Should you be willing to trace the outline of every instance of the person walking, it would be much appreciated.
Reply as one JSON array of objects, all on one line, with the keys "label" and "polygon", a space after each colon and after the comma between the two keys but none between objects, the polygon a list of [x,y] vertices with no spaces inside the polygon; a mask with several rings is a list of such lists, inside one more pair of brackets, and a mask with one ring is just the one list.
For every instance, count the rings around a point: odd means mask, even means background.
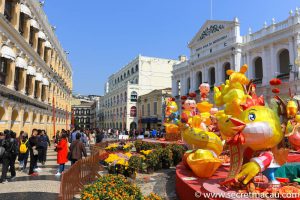
[{"label": "person walking", "polygon": [[71,165],[72,165],[79,160],[82,159],[82,156],[87,157],[87,155],[86,150],[84,145],[80,139],[82,134],[78,133],[76,135],[76,140],[71,143],[70,150],[70,155]]},{"label": "person walking", "polygon": [[16,175],[15,168],[15,160],[18,153],[18,145],[16,140],[14,137],[15,134],[11,131],[7,130],[4,131],[5,138],[2,142],[1,146],[5,149],[2,159],[3,164],[2,165],[2,172],[0,180],[0,183],[7,180],[7,174],[8,168],[10,168],[11,178],[12,181],[14,179]]},{"label": "person walking", "polygon": [[18,161],[20,162],[19,167],[20,172],[21,170],[25,171],[26,168],[29,155],[29,143],[28,134],[24,132],[20,135],[19,142],[19,150]]},{"label": "person walking", "polygon": [[37,129],[34,129],[33,128],[31,137],[29,139],[29,146],[30,162],[29,175],[33,176],[37,176],[39,174],[34,171],[36,171],[35,169],[37,166],[38,156],[37,145],[38,143],[37,132],[38,134]]},{"label": "person walking", "polygon": [[68,162],[68,147],[67,134],[65,133],[63,133],[60,140],[56,146],[57,150],[57,163],[59,164],[59,168],[57,173],[56,176],[61,176],[62,172],[63,172],[65,167],[65,163]]}]

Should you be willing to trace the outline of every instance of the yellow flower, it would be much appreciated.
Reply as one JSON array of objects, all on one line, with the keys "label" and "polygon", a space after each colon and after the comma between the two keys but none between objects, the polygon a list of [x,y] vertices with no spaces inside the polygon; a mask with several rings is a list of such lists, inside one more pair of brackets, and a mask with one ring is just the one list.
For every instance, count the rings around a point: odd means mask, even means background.
[{"label": "yellow flower", "polygon": [[145,155],[147,155],[151,153],[153,151],[151,150],[141,150],[140,152],[144,154]]},{"label": "yellow flower", "polygon": [[116,154],[109,154],[109,157],[106,159],[105,160],[106,163],[110,163],[115,162],[115,161],[120,159],[118,155]]},{"label": "yellow flower", "polygon": [[128,152],[124,154],[129,158],[133,155],[132,154]]}]

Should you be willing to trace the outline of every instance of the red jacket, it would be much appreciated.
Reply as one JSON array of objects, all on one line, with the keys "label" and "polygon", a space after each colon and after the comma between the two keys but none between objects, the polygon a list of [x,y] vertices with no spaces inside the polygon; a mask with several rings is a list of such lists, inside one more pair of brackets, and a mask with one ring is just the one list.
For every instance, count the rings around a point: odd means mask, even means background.
[{"label": "red jacket", "polygon": [[60,164],[66,164],[64,163],[68,162],[68,157],[67,159],[68,153],[68,146],[67,142],[68,143],[66,139],[62,139],[57,145],[57,163]]}]

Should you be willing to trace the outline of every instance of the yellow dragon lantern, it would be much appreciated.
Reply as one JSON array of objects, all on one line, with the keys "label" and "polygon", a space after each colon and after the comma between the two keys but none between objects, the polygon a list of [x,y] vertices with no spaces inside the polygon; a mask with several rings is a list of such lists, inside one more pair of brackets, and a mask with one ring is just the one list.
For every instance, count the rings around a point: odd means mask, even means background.
[{"label": "yellow dragon lantern", "polygon": [[217,106],[225,106],[224,110],[227,115],[238,116],[241,114],[242,110],[239,106],[246,101],[247,97],[249,97],[250,96],[245,93],[244,85],[246,85],[249,83],[249,79],[247,78],[245,74],[248,68],[248,66],[247,65],[243,65],[238,73],[232,70],[227,70],[226,74],[230,75],[229,80],[224,81],[226,82],[219,87],[221,88],[215,87],[214,88],[214,99]]}]

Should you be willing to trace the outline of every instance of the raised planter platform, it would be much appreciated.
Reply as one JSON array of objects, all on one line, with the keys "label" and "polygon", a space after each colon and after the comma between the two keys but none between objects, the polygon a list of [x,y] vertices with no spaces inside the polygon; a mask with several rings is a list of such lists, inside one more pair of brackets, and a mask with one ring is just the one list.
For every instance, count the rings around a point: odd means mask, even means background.
[{"label": "raised planter platform", "polygon": [[[217,193],[225,195],[230,193],[234,193],[237,191],[229,190],[226,188],[219,185],[220,182],[224,181],[227,175],[229,168],[228,166],[221,166],[216,172],[213,176],[208,179],[206,178],[198,178],[191,170],[186,168],[183,163],[179,163],[176,167],[176,193],[180,200],[184,200],[187,199],[191,200],[208,199],[235,199],[233,198],[205,198],[204,194],[212,193],[210,194]],[[294,162],[296,166],[300,160],[300,154],[290,153],[288,159],[289,165]]]},{"label": "raised planter platform", "polygon": [[144,139],[141,141],[151,143],[158,143],[163,145],[164,146],[168,145],[169,144],[175,144],[173,143],[183,145],[185,144],[181,141],[180,142],[178,141],[166,141],[154,139]]}]

